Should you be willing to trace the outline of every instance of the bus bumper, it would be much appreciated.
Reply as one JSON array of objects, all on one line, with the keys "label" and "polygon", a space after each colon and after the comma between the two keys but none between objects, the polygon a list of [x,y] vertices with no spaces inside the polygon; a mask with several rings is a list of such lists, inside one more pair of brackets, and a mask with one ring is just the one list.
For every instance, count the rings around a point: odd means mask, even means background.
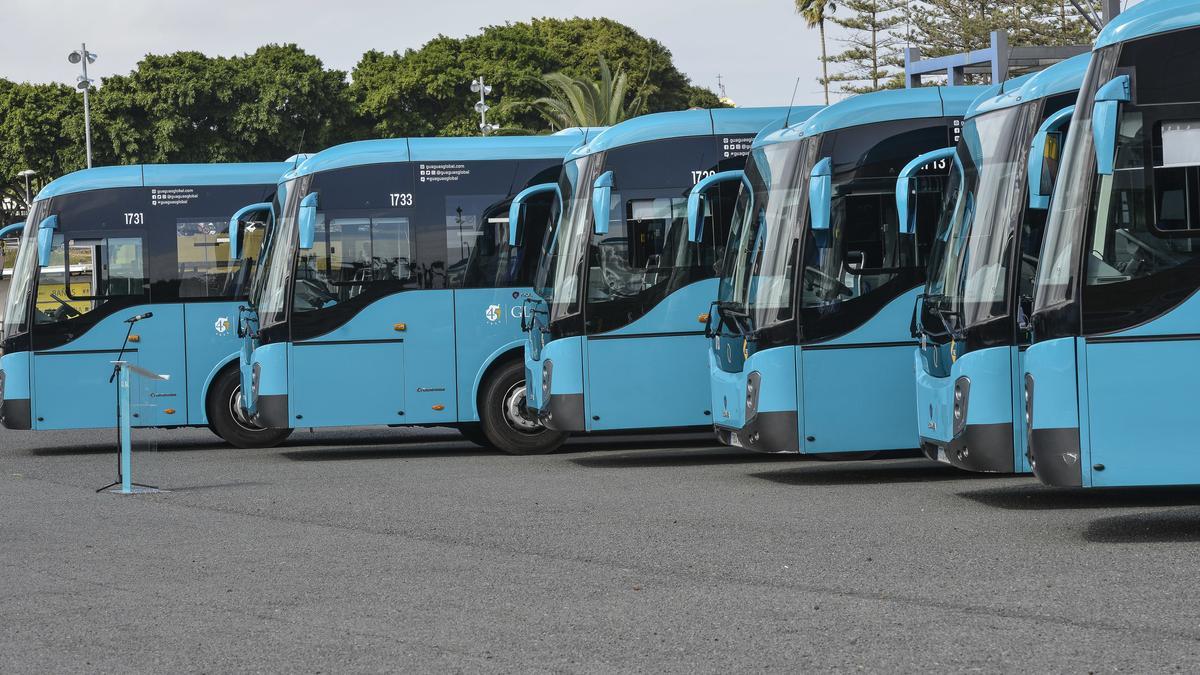
[{"label": "bus bumper", "polygon": [[11,430],[32,430],[31,398],[29,388],[29,364],[30,352],[26,351],[0,356],[0,424]]},{"label": "bus bumper", "polygon": [[[927,457],[973,472],[1012,473],[1018,470],[1013,442],[1012,386],[1012,367],[1013,349],[1008,346],[972,351],[953,363],[949,376],[941,377],[930,374],[921,351],[913,351],[916,357],[918,429],[922,450]],[[959,417],[955,417],[956,397]]]},{"label": "bus bumper", "polygon": [[[586,405],[584,398],[582,376],[583,370],[582,337],[572,337],[550,341],[537,350],[527,340],[525,351],[527,409],[542,425],[554,431],[571,432],[587,432]],[[530,336],[535,339],[541,336]]]},{"label": "bus bumper", "polygon": [[[714,417],[714,429],[719,440],[724,444],[767,453],[800,453],[799,430],[799,416],[796,395],[795,347],[780,347],[757,352],[747,358],[740,372],[730,372],[721,369],[714,354],[709,351],[711,392]],[[747,389],[752,381],[755,388],[751,391]]]},{"label": "bus bumper", "polygon": [[1061,338],[1032,345],[1025,353],[1023,382],[1026,419],[1029,429],[1029,456],[1034,473],[1042,482],[1052,486],[1078,487],[1083,485],[1083,465],[1085,460],[1081,445],[1079,419],[1076,350],[1076,338]]},{"label": "bus bumper", "polygon": [[250,397],[254,414],[252,421],[265,428],[285,429],[292,427],[289,409],[287,366],[287,343],[274,343],[256,347],[251,354],[251,380]]}]

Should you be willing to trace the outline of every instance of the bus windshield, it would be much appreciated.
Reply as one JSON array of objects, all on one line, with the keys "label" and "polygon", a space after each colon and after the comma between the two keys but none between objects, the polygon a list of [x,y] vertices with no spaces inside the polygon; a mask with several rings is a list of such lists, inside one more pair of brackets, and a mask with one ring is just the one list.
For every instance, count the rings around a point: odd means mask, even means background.
[{"label": "bus windshield", "polygon": [[260,326],[264,328],[282,323],[287,320],[288,296],[294,261],[299,242],[297,219],[300,203],[311,181],[311,176],[304,176],[282,183],[275,198],[276,218],[264,244],[251,289],[251,302],[257,313]]},{"label": "bus windshield", "polygon": [[4,339],[29,331],[28,312],[30,308],[29,294],[34,286],[33,282],[37,269],[36,236],[37,232],[37,219],[46,209],[46,202],[38,202],[30,209],[15,262],[3,316],[3,324],[0,324],[0,333]]},{"label": "bus windshield", "polygon": [[1036,130],[1038,104],[1034,102],[988,113],[966,121],[956,157],[962,172],[952,171],[949,194],[955,195],[955,202],[939,225],[926,293],[931,309],[939,310],[954,332],[1008,314],[1007,291],[1014,230],[1024,205],[1026,168],[1024,151]]},{"label": "bus windshield", "polygon": [[754,150],[748,162],[746,177],[749,187],[743,186],[735,206],[718,295],[719,307],[723,313],[746,316],[753,329],[761,329],[792,318],[792,294],[794,275],[794,259],[801,219],[806,209],[807,177],[814,155],[809,149],[817,147],[812,138],[799,141],[770,145]]},{"label": "bus windshield", "polygon": [[598,154],[567,162],[563,166],[559,184],[561,202],[554,207],[544,236],[533,287],[549,306],[550,319],[554,320],[578,313],[582,270],[582,259],[590,239],[589,225],[592,221],[589,211],[591,207],[591,191],[589,187],[595,177],[596,167],[603,166],[603,154]]},{"label": "bus windshield", "polygon": [[1034,312],[1059,306],[1074,300],[1080,253],[1083,246],[1084,231],[1093,209],[1093,176],[1095,172],[1095,155],[1092,145],[1092,102],[1099,87],[1110,79],[1116,64],[1118,45],[1094,52],[1078,99],[1080,103],[1075,110],[1063,154],[1063,165],[1056,183],[1042,250],[1043,264],[1038,267],[1035,285]]}]

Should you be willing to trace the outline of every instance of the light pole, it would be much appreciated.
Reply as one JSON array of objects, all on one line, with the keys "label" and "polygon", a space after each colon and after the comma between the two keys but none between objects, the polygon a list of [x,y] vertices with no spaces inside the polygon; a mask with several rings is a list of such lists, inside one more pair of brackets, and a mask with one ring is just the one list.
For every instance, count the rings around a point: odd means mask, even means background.
[{"label": "light pole", "polygon": [[85,133],[87,167],[92,169],[92,157],[90,123],[89,89],[92,82],[88,77],[87,66],[95,62],[97,55],[87,50],[86,43],[82,43],[81,50],[72,51],[68,56],[68,61],[73,64],[81,64],[83,74],[77,78],[77,88],[82,90],[84,99]]},{"label": "light pole", "polygon": [[474,108],[480,115],[480,122],[479,126],[482,135],[486,136],[490,133],[499,129],[499,125],[493,124],[489,124],[486,120],[486,113],[490,108],[486,103],[485,96],[492,92],[492,86],[485,84],[482,75],[471,82],[471,91],[479,94],[479,101],[475,104]]},{"label": "light pole", "polygon": [[17,176],[24,179],[25,191],[25,200],[27,208],[31,208],[32,205],[30,183],[30,178],[35,175],[37,175],[37,171],[30,169],[26,169],[19,172]]}]

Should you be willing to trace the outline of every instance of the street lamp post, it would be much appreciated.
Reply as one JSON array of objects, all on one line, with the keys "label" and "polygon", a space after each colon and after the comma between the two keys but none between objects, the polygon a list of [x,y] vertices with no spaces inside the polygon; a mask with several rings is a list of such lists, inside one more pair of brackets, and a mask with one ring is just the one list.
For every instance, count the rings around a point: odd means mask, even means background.
[{"label": "street lamp post", "polygon": [[31,177],[37,174],[36,170],[26,169],[19,172],[17,176],[24,179],[25,193],[25,200],[27,208],[31,208],[32,204],[30,182]]},{"label": "street lamp post", "polygon": [[87,167],[92,169],[92,157],[90,123],[89,88],[93,81],[88,78],[87,65],[95,62],[97,55],[87,50],[86,43],[82,43],[81,50],[72,51],[68,56],[68,61],[73,64],[81,64],[83,74],[77,78],[77,88],[82,90],[84,99],[85,135]]},{"label": "street lamp post", "polygon": [[480,122],[479,127],[482,135],[486,135],[499,129],[499,125],[495,124],[489,124],[486,119],[486,112],[491,108],[486,103],[485,97],[492,92],[492,86],[485,83],[483,77],[481,76],[472,81],[471,86],[471,91],[479,94],[479,101],[475,104],[474,108],[480,115]]}]

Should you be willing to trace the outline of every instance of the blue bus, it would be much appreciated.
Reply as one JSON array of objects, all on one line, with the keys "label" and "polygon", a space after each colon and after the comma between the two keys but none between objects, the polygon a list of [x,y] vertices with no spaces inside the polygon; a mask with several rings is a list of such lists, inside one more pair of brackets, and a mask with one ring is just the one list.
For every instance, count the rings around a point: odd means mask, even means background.
[{"label": "blue bus", "polygon": [[[921,346],[916,351],[916,423],[925,455],[971,471],[1014,473],[1029,472],[1021,418],[1021,359],[1030,342],[1028,318],[1032,310],[1032,289],[1051,191],[1065,135],[1089,58],[1085,53],[1037,73],[999,84],[979,98],[967,113],[947,191],[952,196],[937,231],[923,297],[919,300],[915,323]],[[906,210],[909,193],[898,194],[898,211]]]},{"label": "blue bus", "polygon": [[1035,286],[1032,321],[1035,341],[1026,353],[1023,390],[1033,472],[1046,484],[1088,487],[1200,483],[1192,390],[1200,379],[1200,211],[1200,71],[1196,48],[1200,35],[1200,3],[1175,0],[1145,0],[1114,19],[1099,35],[1079,95],[1048,219]]},{"label": "blue bus", "polygon": [[[536,262],[522,241],[538,241],[556,201],[553,188],[565,157],[596,131],[573,129],[551,135],[531,137],[421,138],[362,141],[337,146],[311,156],[281,180],[274,202],[278,218],[252,285],[251,301],[241,325],[245,337],[243,379],[250,394],[243,399],[247,416],[271,428],[379,425],[458,427],[468,439],[515,454],[562,442],[559,434],[544,428],[526,413],[521,321]],[[516,244],[509,244],[509,228],[517,228]]]},{"label": "blue bus", "polygon": [[[525,357],[529,411],[551,429],[567,432],[708,427],[712,421],[703,359],[706,341],[697,322],[716,294],[716,274],[737,189],[711,183],[712,178],[743,167],[753,138],[760,130],[793,114],[800,120],[812,113],[813,108],[749,108],[680,111],[647,115],[615,125],[578,150],[563,164],[556,194],[562,199],[541,244]],[[707,196],[702,242],[690,243],[687,229],[688,193],[698,185]]]},{"label": "blue bus", "polygon": [[287,430],[269,430],[249,423],[238,415],[240,392],[236,322],[267,223],[245,237],[246,258],[240,265],[228,261],[229,214],[248,201],[261,202],[273,193],[280,176],[295,165],[285,163],[116,166],[83,170],[54,180],[41,190],[31,207],[16,260],[4,314],[0,376],[3,397],[0,418],[6,428],[42,430],[115,427],[115,387],[109,375],[129,336],[124,358],[171,378],[154,392],[154,404],[141,411],[133,422],[140,427],[207,426],[234,446],[271,447],[286,438]]},{"label": "blue bus", "polygon": [[[915,405],[910,324],[915,299],[923,284],[950,163],[944,149],[957,143],[964,113],[983,88],[962,86],[885,91],[857,96],[827,107],[803,123],[761,136],[755,143],[745,175],[731,174],[726,180],[741,186],[722,268],[719,291],[708,318],[711,405],[716,433],[723,443],[760,451],[865,457],[866,453],[919,447],[911,412]],[[895,194],[900,182],[917,192],[911,216],[897,214]],[[910,163],[920,153],[932,154]]]}]

